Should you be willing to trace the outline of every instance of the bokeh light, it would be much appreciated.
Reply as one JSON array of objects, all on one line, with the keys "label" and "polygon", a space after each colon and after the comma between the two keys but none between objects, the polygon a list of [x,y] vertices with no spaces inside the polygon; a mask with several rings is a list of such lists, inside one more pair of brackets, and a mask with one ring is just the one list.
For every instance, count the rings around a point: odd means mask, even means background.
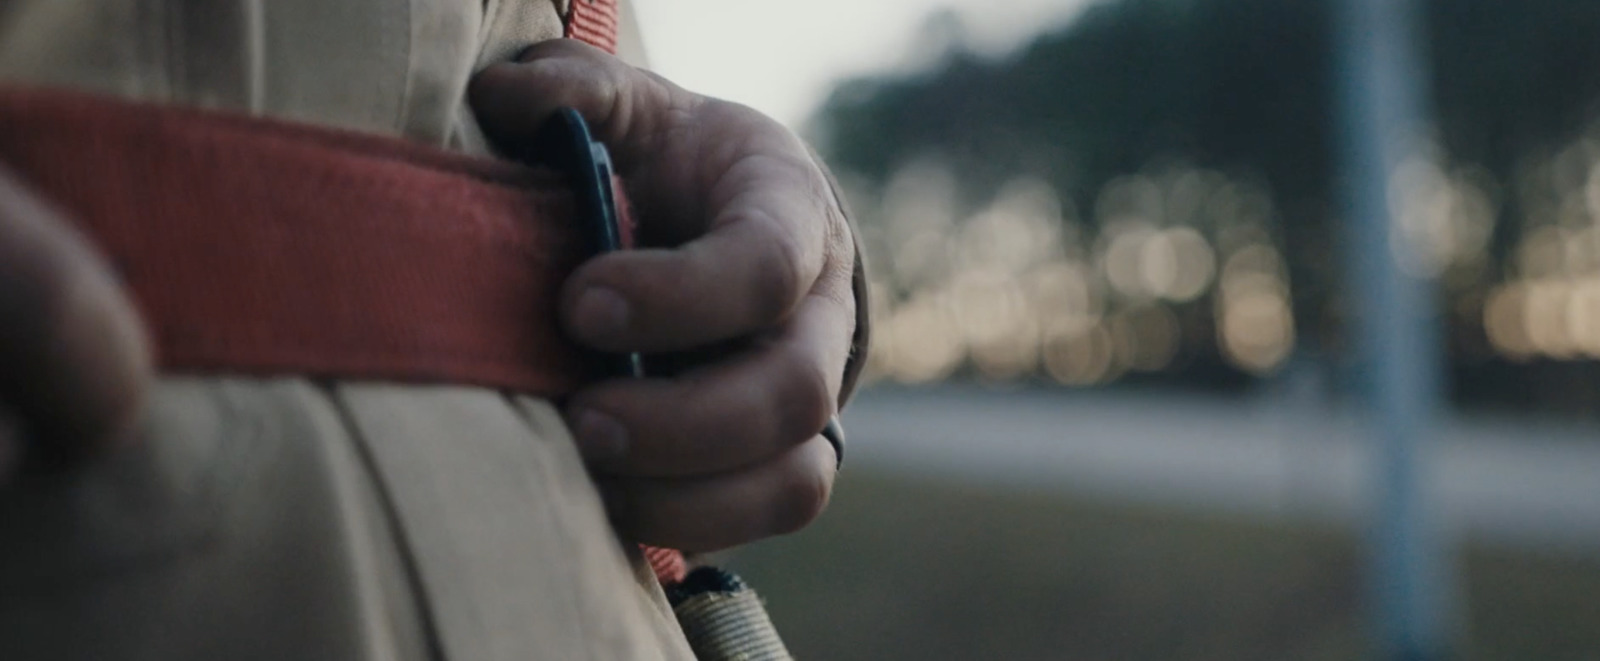
[{"label": "bokeh light", "polygon": [[[862,192],[854,198],[863,216],[881,222],[863,241],[878,268],[874,306],[883,326],[871,368],[873,375],[907,383],[925,383],[964,371],[987,382],[1043,377],[1071,387],[1108,383],[1130,373],[1152,373],[1170,369],[1188,349],[1207,346],[1203,338],[1214,332],[1211,352],[1236,368],[1254,374],[1271,373],[1292,353],[1295,335],[1287,270],[1270,228],[1275,214],[1270,197],[1254,184],[1205,169],[1174,167],[1114,179],[1097,196],[1087,225],[1050,185],[1031,176],[1011,180],[984,204],[963,212],[951,168],[933,159],[920,159],[900,168],[880,192]],[[1180,314],[1180,308],[1194,305],[1203,315]]]}]

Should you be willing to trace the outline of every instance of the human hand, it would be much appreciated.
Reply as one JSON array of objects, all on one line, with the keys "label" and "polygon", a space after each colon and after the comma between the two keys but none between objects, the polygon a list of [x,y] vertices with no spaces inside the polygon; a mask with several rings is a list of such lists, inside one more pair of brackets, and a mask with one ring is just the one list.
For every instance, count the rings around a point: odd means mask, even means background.
[{"label": "human hand", "polygon": [[47,470],[70,464],[126,437],[151,380],[151,361],[139,319],[104,262],[60,217],[0,168],[0,321],[0,425],[0,485],[22,469]]},{"label": "human hand", "polygon": [[575,394],[566,409],[570,424],[620,531],[637,542],[695,552],[720,549],[801,528],[822,512],[831,491],[838,457],[819,432],[838,408],[858,313],[851,283],[855,257],[851,231],[827,177],[802,141],[777,122],[741,105],[695,95],[588,45],[557,39],[531,47],[517,62],[491,66],[474,80],[470,96],[480,122],[492,139],[512,151],[532,143],[536,130],[559,106],[575,107],[610,149],[639,222],[639,249],[600,256],[582,265],[564,285],[560,310],[561,323],[577,341],[610,352],[685,353],[716,356],[677,374],[600,382]]}]

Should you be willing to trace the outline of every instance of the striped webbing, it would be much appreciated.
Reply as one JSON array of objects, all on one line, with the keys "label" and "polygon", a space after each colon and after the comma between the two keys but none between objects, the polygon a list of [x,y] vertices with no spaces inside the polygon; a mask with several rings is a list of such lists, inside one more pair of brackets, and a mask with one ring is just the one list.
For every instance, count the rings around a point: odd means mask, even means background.
[{"label": "striped webbing", "polygon": [[[619,16],[617,0],[570,0],[566,24],[566,37],[580,40],[614,54],[616,53]],[[683,555],[675,550],[640,545],[644,555],[663,584],[670,585],[682,580],[687,570]]]},{"label": "striped webbing", "polygon": [[566,24],[566,37],[583,41],[611,53],[616,53],[619,16],[617,0],[569,0],[570,4]]}]

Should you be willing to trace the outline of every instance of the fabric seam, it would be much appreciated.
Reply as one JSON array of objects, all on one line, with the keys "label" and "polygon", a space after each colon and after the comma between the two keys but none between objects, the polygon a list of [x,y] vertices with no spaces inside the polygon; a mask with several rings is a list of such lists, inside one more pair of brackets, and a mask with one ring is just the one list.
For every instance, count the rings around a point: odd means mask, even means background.
[{"label": "fabric seam", "polygon": [[354,447],[357,457],[372,481],[374,494],[382,509],[382,515],[389,525],[398,556],[406,578],[412,589],[411,594],[423,632],[423,636],[429,657],[441,661],[447,659],[437,621],[410,534],[396,504],[391,487],[378,468],[378,462],[371,449],[369,440],[360,428],[343,396],[337,392],[331,382],[322,381],[315,383],[329,400]]}]

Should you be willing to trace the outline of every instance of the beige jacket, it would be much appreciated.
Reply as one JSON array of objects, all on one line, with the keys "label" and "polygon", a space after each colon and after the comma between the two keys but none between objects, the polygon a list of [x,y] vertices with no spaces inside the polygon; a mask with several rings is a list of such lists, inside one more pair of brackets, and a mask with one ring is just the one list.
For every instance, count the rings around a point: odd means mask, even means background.
[{"label": "beige jacket", "polygon": [[[79,473],[27,481],[0,492],[0,659],[251,659],[565,661],[690,661],[691,653],[647,565],[615,537],[559,414],[549,402],[473,387],[317,381],[294,378],[165,377],[155,392],[138,442]],[[488,148],[462,98],[472,72],[529,44],[561,35],[562,0],[0,0],[0,84],[42,84],[165,103],[221,108],[399,136],[482,154]],[[625,54],[638,58],[637,34],[625,29]]]},{"label": "beige jacket", "polygon": [[[484,156],[491,151],[464,99],[470,76],[490,63],[510,59],[527,45],[563,35],[562,20],[570,0],[0,0],[0,82],[53,85],[163,103],[241,110],[267,116],[399,136]],[[643,44],[628,0],[620,0],[619,56],[638,65],[645,62]],[[844,382],[841,405],[854,388],[868,343],[868,315],[860,314],[854,336],[854,356]],[[858,248],[854,288],[858,310],[867,311],[867,283]]]},{"label": "beige jacket", "polygon": [[[561,36],[567,0],[0,0],[0,82],[26,82],[73,88],[150,101],[241,110],[274,117],[400,136],[485,154],[487,147],[463,98],[471,74],[491,63],[508,59],[529,44]],[[619,54],[637,64],[644,58],[637,29],[624,0]]]}]

